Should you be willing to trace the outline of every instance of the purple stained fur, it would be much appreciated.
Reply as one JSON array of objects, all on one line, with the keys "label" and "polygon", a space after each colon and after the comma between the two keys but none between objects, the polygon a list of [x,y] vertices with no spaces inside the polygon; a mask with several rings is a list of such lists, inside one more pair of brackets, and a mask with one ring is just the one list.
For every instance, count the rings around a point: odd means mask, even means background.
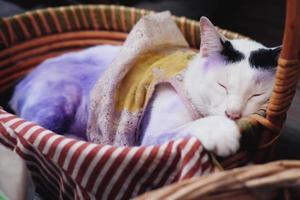
[{"label": "purple stained fur", "polygon": [[204,72],[207,72],[210,68],[218,66],[220,66],[220,64],[222,64],[221,66],[223,66],[224,60],[224,56],[217,54],[213,55],[212,55],[207,58],[204,62],[203,67]]},{"label": "purple stained fur", "polygon": [[89,94],[95,83],[115,56],[119,50],[119,47],[113,46],[96,46],[80,52],[70,53],[64,55],[56,58],[47,60],[43,63],[17,85],[12,99],[10,105],[17,115],[27,120],[32,121],[40,125],[57,133],[70,135],[84,139],[86,139],[85,133],[87,124],[88,108]]},{"label": "purple stained fur", "polygon": [[160,145],[167,141],[174,140],[176,140],[184,138],[192,137],[193,136],[187,133],[188,132],[181,131],[184,127],[185,126],[181,126],[181,127],[171,130],[161,132],[157,134],[153,134],[153,135],[148,134],[147,137],[144,137],[141,144],[143,146],[156,145]]}]

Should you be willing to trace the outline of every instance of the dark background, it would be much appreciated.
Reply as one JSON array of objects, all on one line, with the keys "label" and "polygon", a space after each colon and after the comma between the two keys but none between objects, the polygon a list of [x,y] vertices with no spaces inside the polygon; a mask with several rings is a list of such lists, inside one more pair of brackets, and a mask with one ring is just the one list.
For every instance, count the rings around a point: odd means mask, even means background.
[{"label": "dark background", "polygon": [[[175,15],[180,16],[185,16],[192,19],[199,20],[201,16],[207,16],[216,25],[222,28],[240,33],[260,42],[267,46],[277,46],[281,44],[282,39],[285,15],[285,6],[286,2],[283,0],[199,0],[155,0],[151,1],[143,0],[129,0],[131,1],[122,0],[118,1],[114,0],[53,0],[49,1],[35,0],[30,1],[24,0],[14,0],[8,1],[0,0],[0,17],[4,17],[40,8],[51,7],[74,4],[117,4],[142,8],[158,11],[169,10]],[[288,119],[279,142],[277,149],[277,159],[300,159],[300,92],[297,93],[292,106],[289,112]],[[300,85],[297,89],[300,90]]]}]

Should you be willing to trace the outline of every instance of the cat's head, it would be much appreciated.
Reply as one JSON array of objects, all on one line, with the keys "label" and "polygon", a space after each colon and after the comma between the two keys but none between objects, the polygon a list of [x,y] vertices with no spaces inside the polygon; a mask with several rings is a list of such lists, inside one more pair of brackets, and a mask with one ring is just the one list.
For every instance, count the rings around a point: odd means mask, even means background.
[{"label": "cat's head", "polygon": [[193,102],[205,116],[212,115],[225,115],[235,120],[255,112],[263,105],[267,102],[271,94],[274,81],[277,62],[281,47],[272,48],[268,48],[254,41],[243,39],[229,40],[219,33],[210,21],[203,16],[200,21],[201,37],[201,41],[200,50],[198,54],[191,63],[187,69],[184,82]]}]

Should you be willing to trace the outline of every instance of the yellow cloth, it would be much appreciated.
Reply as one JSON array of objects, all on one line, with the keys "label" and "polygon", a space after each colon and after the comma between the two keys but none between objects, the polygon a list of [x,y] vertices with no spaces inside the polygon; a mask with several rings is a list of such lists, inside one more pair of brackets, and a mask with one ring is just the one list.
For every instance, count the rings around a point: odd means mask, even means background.
[{"label": "yellow cloth", "polygon": [[120,83],[116,95],[116,105],[117,111],[121,111],[126,109],[130,112],[137,112],[143,109],[152,94],[153,87],[157,84],[159,80],[158,76],[155,76],[155,71],[159,71],[165,80],[169,79],[179,73],[186,68],[188,64],[191,59],[196,53],[190,49],[180,48],[181,49],[169,50],[166,49],[155,52],[153,52],[142,55]]}]

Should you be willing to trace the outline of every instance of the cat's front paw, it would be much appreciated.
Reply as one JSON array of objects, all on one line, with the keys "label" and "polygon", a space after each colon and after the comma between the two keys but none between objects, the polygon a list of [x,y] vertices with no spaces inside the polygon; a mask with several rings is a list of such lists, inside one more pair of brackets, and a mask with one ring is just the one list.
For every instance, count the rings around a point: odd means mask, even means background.
[{"label": "cat's front paw", "polygon": [[199,138],[206,150],[213,152],[219,156],[228,156],[234,153],[239,149],[240,139],[241,136],[238,128],[235,122],[225,117],[221,116],[210,116],[194,121],[189,128],[189,132],[190,134]]}]

